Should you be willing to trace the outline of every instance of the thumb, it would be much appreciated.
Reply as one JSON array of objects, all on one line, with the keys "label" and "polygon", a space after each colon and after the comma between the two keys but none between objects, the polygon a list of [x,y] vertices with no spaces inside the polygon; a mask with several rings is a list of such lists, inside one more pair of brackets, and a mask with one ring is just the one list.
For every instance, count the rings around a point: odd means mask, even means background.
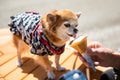
[{"label": "thumb", "polygon": [[87,48],[86,50],[86,54],[90,56],[95,55],[97,55],[98,49],[99,48]]},{"label": "thumb", "polygon": [[86,50],[86,54],[90,55],[94,53],[92,52],[95,51],[91,48],[87,48]]}]

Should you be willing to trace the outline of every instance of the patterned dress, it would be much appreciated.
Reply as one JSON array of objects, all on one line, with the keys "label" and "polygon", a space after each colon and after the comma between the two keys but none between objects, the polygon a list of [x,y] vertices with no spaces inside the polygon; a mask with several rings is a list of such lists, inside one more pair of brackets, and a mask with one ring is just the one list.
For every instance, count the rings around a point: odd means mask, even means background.
[{"label": "patterned dress", "polygon": [[27,12],[13,16],[11,16],[11,21],[9,25],[10,27],[10,31],[15,35],[21,36],[23,41],[27,44],[30,45],[30,52],[34,54],[43,56],[43,55],[47,54],[51,55],[55,54],[59,55],[59,54],[63,53],[64,49],[64,46],[66,45],[64,45],[60,47],[58,47],[52,44],[47,38],[44,34],[42,28],[42,24],[40,22],[41,15],[40,17],[39,13],[33,12]]}]

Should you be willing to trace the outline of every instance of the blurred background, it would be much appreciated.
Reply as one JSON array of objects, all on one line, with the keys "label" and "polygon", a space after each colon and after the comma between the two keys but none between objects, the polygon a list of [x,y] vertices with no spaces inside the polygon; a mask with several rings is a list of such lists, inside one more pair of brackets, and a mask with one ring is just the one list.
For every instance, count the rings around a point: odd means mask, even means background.
[{"label": "blurred background", "polygon": [[82,12],[82,14],[79,20],[79,27],[78,25],[79,30],[79,34],[84,34],[88,35],[88,39],[94,41],[98,41],[105,45],[105,46],[113,49],[116,50],[120,47],[120,0],[0,0],[0,29],[9,27],[6,25],[9,23],[10,19],[9,17],[12,15],[13,15],[27,11],[34,11],[38,12],[42,15],[51,10],[56,9],[60,10],[61,9],[69,9],[75,12]]}]

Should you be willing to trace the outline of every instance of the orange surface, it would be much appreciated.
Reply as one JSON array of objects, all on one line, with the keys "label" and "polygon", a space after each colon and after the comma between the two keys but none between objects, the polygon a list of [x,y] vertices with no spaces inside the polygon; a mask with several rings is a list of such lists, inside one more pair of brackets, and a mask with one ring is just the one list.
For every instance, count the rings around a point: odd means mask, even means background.
[{"label": "orange surface", "polygon": [[[47,79],[47,75],[45,71],[42,67],[35,63],[33,57],[32,59],[32,54],[24,54],[22,58],[23,62],[24,62],[22,66],[21,67],[17,67],[16,64],[17,59],[16,54],[16,49],[13,44],[12,42],[12,38],[11,33],[10,33],[8,28],[6,29],[1,29],[0,32],[0,80],[45,80]],[[68,71],[75,69],[79,69],[84,72],[85,72],[85,68],[86,68],[75,54],[70,50],[66,48],[64,53],[62,55],[60,60],[60,64],[63,66],[68,70],[61,72],[56,71],[56,69],[53,70],[55,71],[57,78],[56,76],[56,80],[58,80],[59,76]],[[97,80],[102,70],[99,70],[104,68],[101,68],[96,71],[98,72],[93,72],[90,68],[90,74],[93,74],[91,75],[90,76],[91,80],[95,79],[96,77],[96,80]],[[54,61],[54,57],[53,56],[49,58],[51,59],[49,60]]]}]

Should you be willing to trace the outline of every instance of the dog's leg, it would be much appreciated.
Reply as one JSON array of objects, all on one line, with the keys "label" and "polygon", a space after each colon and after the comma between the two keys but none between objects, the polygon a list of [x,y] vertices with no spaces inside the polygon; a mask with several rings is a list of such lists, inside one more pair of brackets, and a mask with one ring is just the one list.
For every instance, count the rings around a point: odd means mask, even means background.
[{"label": "dog's leg", "polygon": [[47,73],[48,78],[51,79],[55,79],[55,75],[51,66],[51,64],[49,60],[47,55],[43,56],[36,56],[36,60],[38,63],[39,64],[42,66],[43,66]]},{"label": "dog's leg", "polygon": [[21,66],[22,65],[21,56],[21,45],[22,44],[18,43],[17,48],[17,58],[18,58],[17,62],[17,66]]},{"label": "dog's leg", "polygon": [[60,63],[59,65],[60,55],[55,55],[55,61],[56,67],[58,71],[62,71],[66,69],[63,67],[61,67]]},{"label": "dog's leg", "polygon": [[14,35],[12,36],[13,38],[13,42],[17,50],[17,60],[18,58],[17,62],[17,66],[21,66],[22,65],[21,58],[21,51],[22,53],[21,46],[22,46],[21,39],[19,36]]}]

